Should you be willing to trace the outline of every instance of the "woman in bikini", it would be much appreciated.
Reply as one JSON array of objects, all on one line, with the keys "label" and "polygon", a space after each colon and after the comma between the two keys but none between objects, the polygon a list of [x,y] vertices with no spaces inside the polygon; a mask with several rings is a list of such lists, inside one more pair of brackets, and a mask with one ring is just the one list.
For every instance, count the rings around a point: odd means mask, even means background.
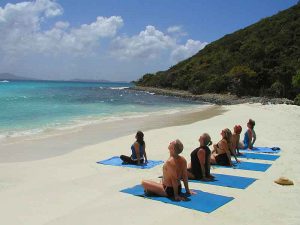
[{"label": "woman in bikini", "polygon": [[188,184],[187,167],[187,163],[184,157],[179,155],[183,150],[183,146],[179,139],[171,142],[168,148],[170,156],[168,160],[164,163],[163,168],[163,175],[162,182],[160,183],[149,180],[143,180],[142,185],[146,193],[150,194],[154,194],[165,197],[174,198],[176,201],[185,200],[185,198],[179,195],[182,193],[181,178],[183,181],[186,192],[187,195],[194,194],[189,188]]},{"label": "woman in bikini", "polygon": [[190,162],[187,171],[188,169],[188,178],[190,179],[203,180],[211,180],[214,178],[210,173],[210,162],[211,152],[208,146],[212,144],[209,134],[205,133],[201,135],[199,139],[200,147],[199,147],[192,151],[190,155],[191,157],[191,164]]},{"label": "woman in bikini", "polygon": [[127,164],[140,165],[148,162],[145,148],[144,135],[142,131],[138,131],[135,136],[136,140],[132,145],[131,148],[132,153],[130,157],[129,156],[121,155],[120,158],[123,162],[123,163]]},{"label": "woman in bikini", "polygon": [[214,144],[213,147],[214,149],[211,156],[211,164],[216,164],[224,166],[232,166],[231,157],[231,142],[232,134],[230,130],[231,129],[225,128],[227,129],[223,129],[221,133],[222,139],[217,143],[219,144]]}]

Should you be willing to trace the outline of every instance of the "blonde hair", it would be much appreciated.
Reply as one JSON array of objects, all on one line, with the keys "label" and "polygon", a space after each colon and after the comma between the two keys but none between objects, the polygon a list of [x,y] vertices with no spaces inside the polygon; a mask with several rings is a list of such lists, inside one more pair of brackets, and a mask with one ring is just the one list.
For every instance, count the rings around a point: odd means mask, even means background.
[{"label": "blonde hair", "polygon": [[230,129],[227,128],[223,130],[224,132],[224,137],[228,144],[231,143],[232,135],[232,131],[231,133]]},{"label": "blonde hair", "polygon": [[212,144],[210,135],[207,133],[203,133],[202,135],[204,138],[204,145],[206,146],[210,146]]},{"label": "blonde hair", "polygon": [[182,142],[178,139],[175,140],[174,149],[176,154],[180,154],[182,152],[184,147],[183,146]]}]

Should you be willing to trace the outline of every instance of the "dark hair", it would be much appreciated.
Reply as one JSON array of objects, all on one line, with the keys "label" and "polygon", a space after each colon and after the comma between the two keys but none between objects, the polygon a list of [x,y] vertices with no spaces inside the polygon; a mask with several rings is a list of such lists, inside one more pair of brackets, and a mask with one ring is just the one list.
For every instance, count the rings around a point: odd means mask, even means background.
[{"label": "dark hair", "polygon": [[145,144],[144,139],[144,135],[142,131],[137,131],[136,136],[137,142],[141,145],[143,146]]},{"label": "dark hair", "polygon": [[249,119],[248,124],[250,124],[251,128],[253,129],[255,125],[255,121],[251,119]]}]

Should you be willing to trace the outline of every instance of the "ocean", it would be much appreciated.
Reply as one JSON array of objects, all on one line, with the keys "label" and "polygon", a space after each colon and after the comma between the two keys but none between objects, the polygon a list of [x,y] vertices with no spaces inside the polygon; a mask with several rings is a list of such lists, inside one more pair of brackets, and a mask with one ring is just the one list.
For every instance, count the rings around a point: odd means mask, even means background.
[{"label": "ocean", "polygon": [[152,93],[136,91],[127,88],[134,86],[129,83],[81,82],[49,81],[0,81],[0,141],[5,138],[21,136],[39,133],[51,129],[70,129],[73,127],[86,125],[106,121],[121,120],[134,117],[141,117],[155,113],[171,113],[195,107],[201,107],[201,103],[181,99],[173,97],[155,95]]}]

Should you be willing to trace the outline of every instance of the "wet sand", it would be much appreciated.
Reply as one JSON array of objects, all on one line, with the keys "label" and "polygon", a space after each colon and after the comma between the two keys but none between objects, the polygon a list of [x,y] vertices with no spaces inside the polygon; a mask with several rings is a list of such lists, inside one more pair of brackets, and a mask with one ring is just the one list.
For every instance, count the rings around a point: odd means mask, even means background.
[{"label": "wet sand", "polygon": [[49,131],[46,133],[24,137],[12,138],[0,143],[0,162],[17,162],[37,160],[58,156],[88,145],[91,145],[123,136],[134,133],[138,130],[146,131],[148,130],[166,127],[185,125],[201,120],[204,120],[221,114],[226,111],[219,106],[213,106],[203,105],[196,109],[189,109],[175,113],[161,114],[151,114],[144,117],[132,117],[115,121],[108,121],[67,130],[61,130]]}]

